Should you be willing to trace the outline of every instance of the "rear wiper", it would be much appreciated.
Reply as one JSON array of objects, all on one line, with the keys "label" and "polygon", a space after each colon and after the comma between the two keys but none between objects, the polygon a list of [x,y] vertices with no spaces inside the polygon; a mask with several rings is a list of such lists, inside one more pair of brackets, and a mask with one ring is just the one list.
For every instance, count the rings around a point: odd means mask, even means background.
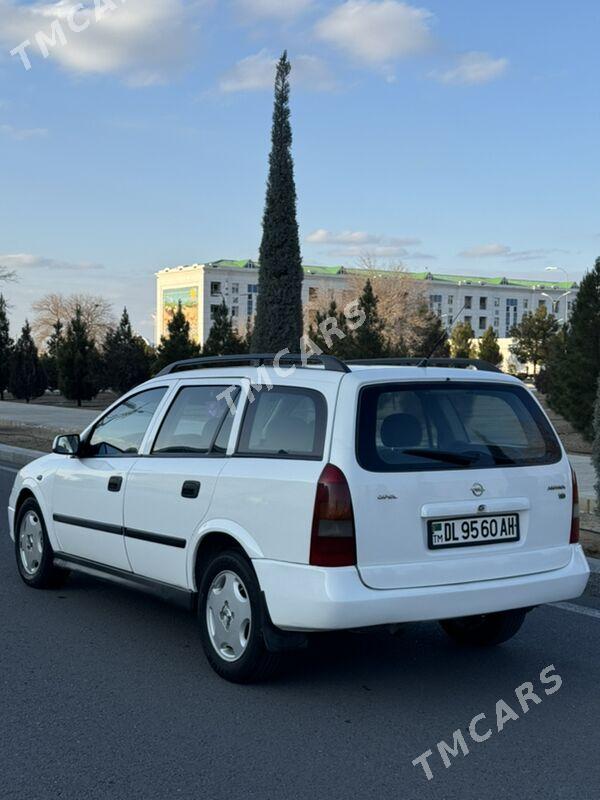
[{"label": "rear wiper", "polygon": [[412,448],[410,449],[404,449],[402,453],[409,455],[421,456],[449,463],[454,463],[460,465],[470,465],[479,458],[459,454],[451,451],[421,448]]}]

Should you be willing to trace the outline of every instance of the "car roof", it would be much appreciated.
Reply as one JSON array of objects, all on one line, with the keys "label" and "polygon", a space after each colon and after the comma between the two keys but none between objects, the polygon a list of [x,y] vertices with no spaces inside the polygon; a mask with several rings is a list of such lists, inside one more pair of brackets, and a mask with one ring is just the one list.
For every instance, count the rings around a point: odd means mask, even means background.
[{"label": "car roof", "polygon": [[[162,385],[176,381],[203,380],[216,380],[220,382],[227,380],[247,379],[254,383],[281,385],[304,385],[309,386],[338,384],[343,380],[363,384],[366,380],[375,382],[386,381],[409,381],[413,382],[455,380],[464,381],[506,382],[521,385],[520,380],[505,373],[481,370],[438,367],[413,366],[350,364],[348,372],[337,372],[325,369],[319,366],[297,367],[288,375],[283,375],[273,367],[231,366],[184,370],[155,377],[143,386]],[[282,369],[287,373],[290,368],[282,365]]]}]

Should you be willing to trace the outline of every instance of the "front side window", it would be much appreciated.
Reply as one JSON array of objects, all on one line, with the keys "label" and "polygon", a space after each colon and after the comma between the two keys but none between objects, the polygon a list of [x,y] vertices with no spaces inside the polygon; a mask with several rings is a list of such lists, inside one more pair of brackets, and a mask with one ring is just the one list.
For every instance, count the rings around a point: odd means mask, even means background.
[{"label": "front side window", "polygon": [[[225,452],[229,434],[221,436],[221,430],[225,427],[229,433],[231,429],[228,419],[234,416],[230,411],[224,392],[229,392],[231,402],[235,402],[239,389],[229,391],[230,387],[224,386],[189,386],[181,389],[165,416],[152,450],[152,455],[165,455],[182,454],[203,455]],[[219,448],[214,446],[219,439]]]},{"label": "front side window", "polygon": [[477,469],[494,467],[523,466],[556,463],[562,456],[560,446],[546,418],[527,390],[518,386],[468,382],[442,384],[424,383],[408,385],[394,384],[376,385],[364,388],[360,394],[357,440],[357,455],[359,463],[367,470],[379,472],[397,472],[451,469]]},{"label": "front side window", "polygon": [[138,454],[142,441],[154,414],[166,391],[166,386],[141,392],[127,399],[102,418],[93,430],[85,450],[85,456],[122,456]]},{"label": "front side window", "polygon": [[237,453],[244,456],[322,459],[326,424],[326,401],[322,394],[313,390],[288,387],[276,387],[269,391],[262,389],[260,395],[255,391],[255,399],[247,407]]}]

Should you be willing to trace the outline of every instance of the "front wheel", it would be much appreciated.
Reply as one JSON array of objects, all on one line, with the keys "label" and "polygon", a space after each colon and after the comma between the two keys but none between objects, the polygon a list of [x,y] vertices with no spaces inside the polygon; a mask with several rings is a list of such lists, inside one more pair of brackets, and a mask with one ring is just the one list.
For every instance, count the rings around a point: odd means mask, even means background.
[{"label": "front wheel", "polygon": [[232,550],[217,554],[208,563],[200,581],[198,611],[201,636],[204,651],[211,666],[222,678],[235,683],[249,683],[264,680],[274,674],[280,662],[280,655],[267,651],[262,630],[262,612],[260,588],[252,567],[245,557],[237,551]]},{"label": "front wheel", "polygon": [[451,619],[440,621],[441,626],[448,635],[461,645],[492,646],[497,645],[509,640],[519,631],[524,621],[527,611],[523,609],[512,610],[488,614]]},{"label": "front wheel", "polygon": [[19,509],[15,523],[15,552],[19,573],[25,584],[33,588],[42,589],[58,588],[63,584],[69,573],[54,566],[53,559],[54,555],[48,537],[45,522],[39,504],[30,496]]}]

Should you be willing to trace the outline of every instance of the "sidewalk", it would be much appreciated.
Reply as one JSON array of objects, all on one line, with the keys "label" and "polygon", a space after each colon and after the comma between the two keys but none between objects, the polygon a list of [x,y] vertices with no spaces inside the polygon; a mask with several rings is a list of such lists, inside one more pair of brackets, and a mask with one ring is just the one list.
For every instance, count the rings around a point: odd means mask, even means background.
[{"label": "sidewalk", "polygon": [[32,403],[28,404],[5,401],[0,403],[0,422],[5,422],[13,425],[32,426],[52,430],[72,432],[78,432],[82,430],[99,415],[100,411],[88,409],[52,406]]}]

